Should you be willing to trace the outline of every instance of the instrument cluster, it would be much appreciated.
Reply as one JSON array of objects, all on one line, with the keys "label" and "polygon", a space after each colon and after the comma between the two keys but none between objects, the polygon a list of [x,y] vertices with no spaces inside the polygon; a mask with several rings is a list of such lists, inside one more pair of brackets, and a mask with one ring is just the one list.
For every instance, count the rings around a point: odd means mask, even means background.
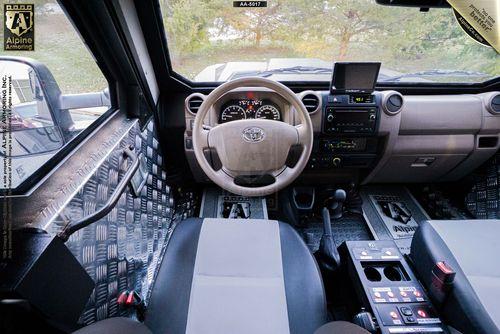
[{"label": "instrument cluster", "polygon": [[224,123],[237,120],[248,119],[265,119],[278,121],[282,121],[281,109],[274,103],[267,99],[262,100],[254,99],[238,99],[236,100],[231,100],[224,104],[221,108],[219,116],[219,123]]}]

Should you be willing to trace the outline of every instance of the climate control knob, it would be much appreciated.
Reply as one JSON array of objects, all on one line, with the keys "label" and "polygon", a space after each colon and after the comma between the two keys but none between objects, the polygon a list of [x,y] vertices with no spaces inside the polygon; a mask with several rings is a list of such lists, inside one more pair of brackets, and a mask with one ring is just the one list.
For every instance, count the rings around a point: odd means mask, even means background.
[{"label": "climate control knob", "polygon": [[332,122],[334,120],[334,116],[332,114],[328,114],[327,119],[328,122]]},{"label": "climate control knob", "polygon": [[332,159],[332,163],[334,167],[339,167],[342,161],[341,158],[337,157],[335,157]]}]

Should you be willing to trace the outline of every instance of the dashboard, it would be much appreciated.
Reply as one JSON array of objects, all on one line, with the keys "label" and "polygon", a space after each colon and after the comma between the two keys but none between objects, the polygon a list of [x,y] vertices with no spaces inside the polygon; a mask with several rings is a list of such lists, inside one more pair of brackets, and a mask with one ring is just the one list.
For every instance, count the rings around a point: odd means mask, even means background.
[{"label": "dashboard", "polygon": [[280,107],[269,99],[250,99],[232,99],[222,105],[219,112],[218,122],[219,124],[237,120],[248,119],[265,119],[278,121],[282,121],[282,112]]},{"label": "dashboard", "polygon": [[[459,180],[493,156],[500,147],[500,109],[495,101],[500,100],[500,92],[454,95],[404,95],[392,90],[363,93],[320,91],[307,90],[296,94],[308,110],[314,130],[313,148],[307,167],[296,182],[305,184],[318,182],[324,184],[339,182],[380,183],[403,183],[447,181]],[[216,102],[204,121],[209,126],[244,119],[260,118],[297,125],[298,119],[292,106],[277,93],[265,89],[247,88],[229,92]],[[194,93],[186,98],[185,107],[186,129],[184,136],[186,157],[196,180],[200,182],[207,181],[196,160],[192,148],[192,126],[196,113],[196,106],[200,105],[206,95]]]}]

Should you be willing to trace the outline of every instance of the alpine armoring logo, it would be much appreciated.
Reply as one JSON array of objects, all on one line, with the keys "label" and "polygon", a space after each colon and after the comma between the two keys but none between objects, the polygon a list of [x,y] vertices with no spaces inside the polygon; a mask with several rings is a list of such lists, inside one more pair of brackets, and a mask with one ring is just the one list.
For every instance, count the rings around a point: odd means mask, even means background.
[{"label": "alpine armoring logo", "polygon": [[417,229],[417,227],[413,226],[402,226],[394,225],[393,228],[394,232],[399,233],[414,233]]},{"label": "alpine armoring logo", "polygon": [[4,4],[4,51],[34,51],[34,4]]}]

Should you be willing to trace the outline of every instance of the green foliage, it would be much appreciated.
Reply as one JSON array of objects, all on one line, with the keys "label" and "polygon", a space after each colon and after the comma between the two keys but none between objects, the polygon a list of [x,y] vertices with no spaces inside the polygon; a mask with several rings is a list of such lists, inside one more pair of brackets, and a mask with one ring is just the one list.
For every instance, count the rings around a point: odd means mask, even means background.
[{"label": "green foliage", "polygon": [[206,1],[188,0],[183,0],[171,1],[161,0],[162,9],[169,14],[164,16],[164,25],[170,40],[170,44],[175,46],[174,51],[181,52],[191,52],[201,50],[209,44],[208,37],[208,31],[211,9]]}]

